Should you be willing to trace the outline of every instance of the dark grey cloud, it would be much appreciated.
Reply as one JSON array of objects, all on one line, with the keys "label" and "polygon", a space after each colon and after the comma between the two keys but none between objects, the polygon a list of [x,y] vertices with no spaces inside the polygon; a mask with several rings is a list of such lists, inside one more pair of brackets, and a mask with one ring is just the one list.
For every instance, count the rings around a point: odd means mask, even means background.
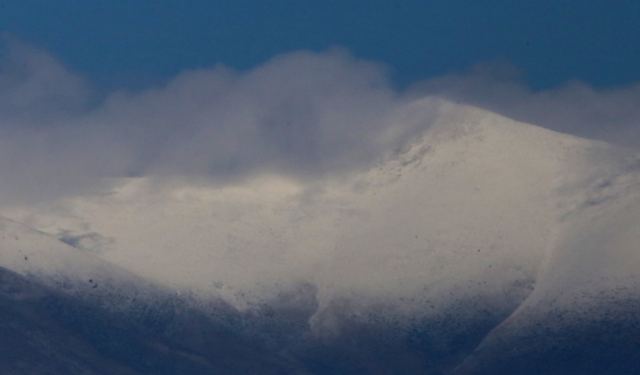
[{"label": "dark grey cloud", "polygon": [[90,95],[90,91],[86,82],[80,77],[70,72],[50,55],[43,51],[25,44],[6,34],[0,34],[0,110],[5,128],[9,120],[19,121],[32,120],[32,126],[46,119],[52,120],[60,117],[66,112],[79,110],[86,105]]}]

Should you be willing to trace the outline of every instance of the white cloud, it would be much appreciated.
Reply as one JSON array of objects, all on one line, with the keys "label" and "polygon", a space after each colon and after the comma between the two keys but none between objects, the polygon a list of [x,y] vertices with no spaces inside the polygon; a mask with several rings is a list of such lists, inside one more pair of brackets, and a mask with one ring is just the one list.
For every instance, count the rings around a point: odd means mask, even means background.
[{"label": "white cloud", "polygon": [[43,201],[95,189],[103,177],[152,176],[203,178],[216,183],[225,183],[257,173],[277,172],[300,178],[333,176],[368,165],[402,146],[430,124],[433,118],[403,126],[389,120],[411,100],[429,94],[476,105],[518,120],[560,131],[640,148],[640,110],[636,104],[640,98],[640,86],[598,91],[580,83],[574,83],[552,90],[533,92],[520,83],[511,68],[479,68],[468,74],[437,78],[417,85],[406,93],[396,91],[389,85],[384,67],[352,57],[345,50],[335,49],[322,53],[298,52],[276,57],[251,70],[240,72],[223,67],[184,72],[161,86],[135,92],[122,91],[110,93],[100,99],[82,78],[71,72],[46,53],[4,36],[5,53],[0,64],[0,193],[0,205],[29,201]]},{"label": "white cloud", "polygon": [[399,104],[398,94],[389,87],[383,69],[377,65],[355,59],[346,52],[338,49],[323,53],[299,52],[277,57],[250,71],[236,72],[223,67],[185,72],[161,87],[135,92],[113,92],[98,102],[91,97],[81,79],[66,70],[56,61],[41,51],[12,42],[0,78],[0,96],[6,98],[0,106],[0,178],[7,182],[0,187],[0,201],[46,199],[93,187],[100,177],[113,177],[149,175],[182,176],[204,176],[220,183],[232,178],[270,170],[305,177],[343,171],[372,160],[388,149],[397,146],[407,135],[397,131],[389,133],[385,119]]}]

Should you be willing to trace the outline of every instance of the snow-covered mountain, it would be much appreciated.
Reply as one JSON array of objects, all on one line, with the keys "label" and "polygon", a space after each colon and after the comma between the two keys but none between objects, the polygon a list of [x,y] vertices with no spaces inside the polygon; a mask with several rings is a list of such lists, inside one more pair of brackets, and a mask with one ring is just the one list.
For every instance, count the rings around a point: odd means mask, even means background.
[{"label": "snow-covered mountain", "polygon": [[[362,332],[372,329],[383,334],[398,352],[409,350],[407,368],[459,373],[487,373],[500,368],[496,363],[508,351],[511,365],[549,354],[549,342],[542,340],[543,332],[564,336],[604,317],[610,323],[631,321],[638,285],[640,197],[636,187],[640,179],[637,159],[616,147],[522,123],[479,109],[435,99],[422,99],[408,104],[388,119],[399,129],[427,129],[373,165],[346,174],[305,179],[277,174],[254,175],[230,184],[149,178],[121,179],[109,193],[71,197],[46,206],[6,208],[3,214],[25,225],[4,218],[0,223],[0,266],[22,275],[38,275],[46,284],[52,275],[81,280],[94,291],[94,285],[115,285],[115,280],[162,284],[170,293],[187,291],[201,301],[216,300],[232,305],[225,309],[263,336],[276,335],[287,359],[279,364],[318,374],[305,360],[319,360],[320,352],[300,349],[321,346],[327,356],[337,347],[355,357],[343,369],[360,360],[377,361],[341,341],[349,335],[374,354],[381,345]],[[268,335],[262,322],[268,305],[301,322],[293,339],[282,339],[286,326],[275,324]],[[511,351],[521,345],[536,349]]]}]

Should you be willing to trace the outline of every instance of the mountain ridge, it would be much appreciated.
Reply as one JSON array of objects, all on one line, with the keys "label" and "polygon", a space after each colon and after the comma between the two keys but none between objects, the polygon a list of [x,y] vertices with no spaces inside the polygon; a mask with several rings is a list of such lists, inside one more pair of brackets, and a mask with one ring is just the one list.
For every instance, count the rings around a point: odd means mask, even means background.
[{"label": "mountain ridge", "polygon": [[[190,184],[188,180],[156,186],[158,179],[125,180],[110,194],[75,197],[38,209],[9,212],[12,217],[48,231],[50,235],[32,233],[23,225],[0,219],[3,235],[0,256],[0,266],[7,265],[27,276],[30,272],[69,273],[84,283],[81,293],[109,286],[110,279],[148,280],[173,293],[190,292],[201,307],[209,301],[220,301],[213,309],[195,309],[208,314],[217,309],[252,328],[275,347],[281,344],[290,360],[326,362],[313,356],[342,347],[357,358],[369,358],[340,340],[352,338],[375,352],[381,348],[369,332],[383,332],[399,353],[410,347],[416,357],[440,355],[447,360],[434,366],[444,373],[492,373],[505,349],[529,340],[541,344],[508,357],[511,364],[550,355],[543,333],[553,337],[594,334],[593,323],[606,318],[607,324],[627,324],[629,332],[636,332],[628,311],[611,307],[627,303],[629,311],[636,311],[632,292],[637,289],[635,271],[640,264],[633,245],[639,242],[640,198],[636,190],[640,177],[634,156],[612,146],[525,124],[476,108],[429,98],[411,103],[390,118],[403,129],[425,130],[374,166],[334,178],[307,180],[277,174],[251,176],[230,186]],[[99,251],[75,249],[55,239],[79,238],[94,233],[110,241],[97,243]],[[45,249],[43,254],[22,252],[16,245],[22,241]],[[58,249],[73,261],[51,258],[51,249]],[[296,329],[288,332],[285,321],[294,317]],[[562,350],[575,357],[569,345]],[[340,366],[356,366],[347,359]]]}]

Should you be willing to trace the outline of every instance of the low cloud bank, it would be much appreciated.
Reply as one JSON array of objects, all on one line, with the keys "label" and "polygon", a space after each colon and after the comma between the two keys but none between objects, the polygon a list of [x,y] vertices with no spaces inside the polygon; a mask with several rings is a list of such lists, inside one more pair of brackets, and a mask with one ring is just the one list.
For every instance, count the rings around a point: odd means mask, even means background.
[{"label": "low cloud bank", "polygon": [[520,83],[512,68],[477,68],[469,73],[442,77],[418,84],[412,89],[400,92],[393,88],[382,66],[355,58],[346,51],[337,48],[323,53],[296,52],[276,57],[253,69],[239,72],[222,66],[185,72],[159,86],[136,92],[121,91],[98,95],[87,81],[69,70],[47,53],[4,35],[0,60],[0,190],[0,205],[49,200],[94,190],[103,185],[105,177],[147,176],[187,176],[205,178],[220,185],[252,174],[275,172],[303,179],[337,174],[369,164],[401,146],[430,124],[428,118],[415,127],[391,121],[395,113],[417,96],[433,95],[473,104],[518,120],[577,135],[604,140],[632,147],[640,147],[639,107],[640,89],[638,85],[599,91],[577,81],[549,91],[532,92]]},{"label": "low cloud bank", "polygon": [[384,118],[398,105],[399,97],[390,87],[382,67],[356,59],[343,50],[331,50],[324,53],[297,52],[277,57],[250,71],[240,72],[221,67],[183,73],[162,86],[138,92],[113,92],[98,100],[87,83],[45,53],[13,40],[5,40],[5,52],[0,67],[0,177],[0,202],[39,200],[74,194],[93,187],[100,178],[151,175],[206,176],[217,184],[256,172],[275,171],[303,178],[343,171],[371,160],[385,150],[396,145],[405,135],[400,128],[390,132]]}]

